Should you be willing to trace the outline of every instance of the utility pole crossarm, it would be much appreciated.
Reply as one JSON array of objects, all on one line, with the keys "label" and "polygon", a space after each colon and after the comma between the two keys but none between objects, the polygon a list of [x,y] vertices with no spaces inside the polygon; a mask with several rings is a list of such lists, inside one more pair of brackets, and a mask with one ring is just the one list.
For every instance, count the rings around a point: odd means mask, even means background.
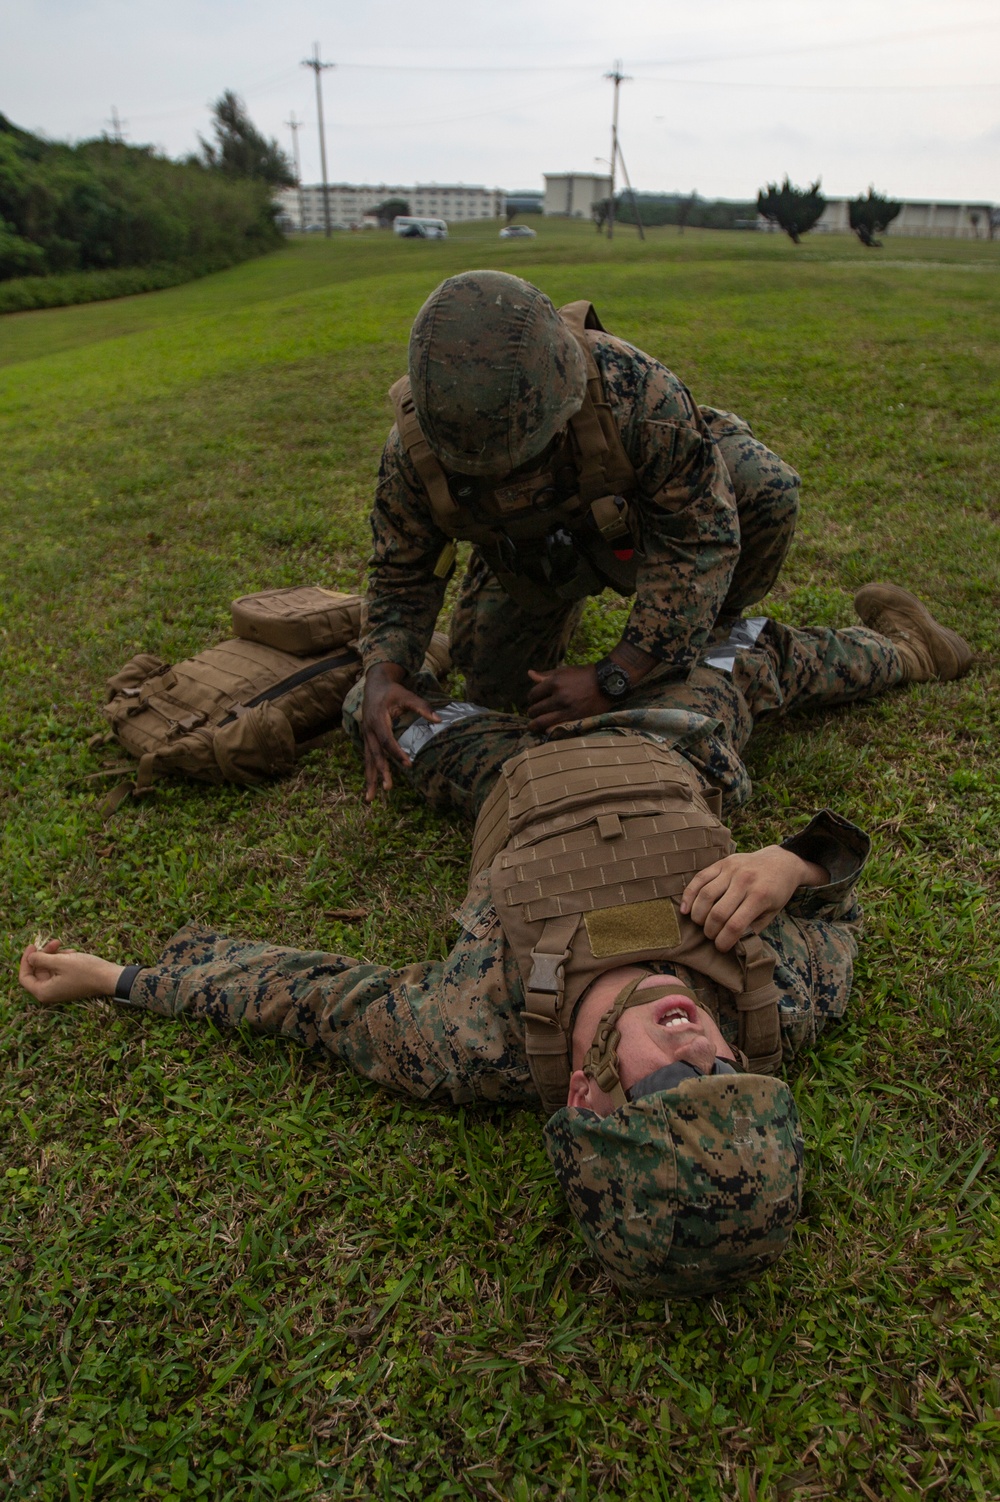
[{"label": "utility pole crossarm", "polygon": [[325,236],[330,239],[332,232],[325,144],[325,131],[323,115],[321,80],[321,72],[336,66],[331,62],[321,62],[319,45],[317,41],[314,45],[314,54],[312,58],[303,60],[302,65],[314,71],[315,79],[322,178],[325,228]]}]

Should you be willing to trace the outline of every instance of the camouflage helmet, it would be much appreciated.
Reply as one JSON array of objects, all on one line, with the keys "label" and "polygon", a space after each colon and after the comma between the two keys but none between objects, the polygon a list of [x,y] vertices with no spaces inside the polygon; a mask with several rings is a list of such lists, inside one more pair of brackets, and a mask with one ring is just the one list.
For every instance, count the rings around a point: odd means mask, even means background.
[{"label": "camouflage helmet", "polygon": [[422,307],[411,330],[408,361],[410,384],[417,418],[428,445],[445,467],[470,476],[505,475],[539,455],[585,400],[587,378],[585,360],[574,335],[559,317],[551,301],[538,289],[514,275],[487,270],[466,272],[443,281]]},{"label": "camouflage helmet", "polygon": [[686,1079],[674,1088],[640,1098],[602,1118],[587,1109],[567,1107],[554,1114],[545,1127],[546,1148],[587,1245],[620,1286],[635,1294],[700,1297],[751,1279],[776,1260],[786,1246],[801,1206],[803,1145],[796,1109],[787,1085],[772,1076],[729,1074]]}]

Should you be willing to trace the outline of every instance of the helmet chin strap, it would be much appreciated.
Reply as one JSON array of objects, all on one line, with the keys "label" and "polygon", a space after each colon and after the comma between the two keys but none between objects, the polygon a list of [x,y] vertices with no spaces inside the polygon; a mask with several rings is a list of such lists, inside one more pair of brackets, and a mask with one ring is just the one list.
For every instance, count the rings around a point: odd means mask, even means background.
[{"label": "helmet chin strap", "polygon": [[677,982],[664,981],[649,985],[642,984],[649,979],[650,972],[646,971],[636,979],[628,983],[620,990],[611,1006],[599,1022],[592,1042],[585,1055],[582,1066],[584,1073],[613,1101],[616,1111],[629,1103],[619,1076],[617,1051],[620,1040],[619,1019],[628,1008],[680,994],[698,1005],[697,998],[690,988]]},{"label": "helmet chin strap", "polygon": [[[644,1097],[674,1088],[688,1078],[703,1078],[706,1072],[684,1061],[678,1061],[662,1067],[643,1077],[627,1090],[626,1094],[628,1102],[634,1102]],[[706,1071],[709,1075],[734,1074],[740,1072],[734,1064],[717,1056],[710,1071]]]}]

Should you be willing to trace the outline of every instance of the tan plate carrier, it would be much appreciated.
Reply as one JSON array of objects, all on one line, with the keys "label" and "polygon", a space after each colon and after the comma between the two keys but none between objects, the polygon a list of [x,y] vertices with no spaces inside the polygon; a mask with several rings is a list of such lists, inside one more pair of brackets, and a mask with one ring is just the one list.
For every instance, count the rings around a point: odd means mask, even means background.
[{"label": "tan plate carrier", "polygon": [[680,913],[679,899],[692,874],[733,851],[730,833],[709,806],[692,769],[679,754],[639,735],[591,735],[532,747],[508,761],[475,826],[474,871],[490,865],[493,896],[504,932],[517,960],[525,990],[525,1038],[530,1071],[547,1113],[565,1106],[571,1071],[571,1031],[575,1005],[596,976],[619,966],[681,963],[689,972],[702,1005],[717,1016],[720,991],[727,992],[739,1018],[739,1045],[753,1073],[774,1073],[783,1060],[773,953],[757,935],[746,934],[729,954],[720,953],[695,923]]},{"label": "tan plate carrier", "polygon": [[584,300],[566,305],[558,311],[577,339],[588,369],[585,400],[568,425],[572,462],[576,475],[576,492],[557,503],[537,504],[540,493],[556,490],[557,476],[548,470],[534,472],[524,484],[505,479],[475,481],[475,505],[463,505],[453,493],[447,473],[427,443],[419,424],[407,375],[389,389],[401,441],[427,493],[435,526],[453,541],[443,550],[436,572],[442,577],[449,572],[455,557],[454,541],[470,541],[479,548],[507,592],[526,608],[551,609],[553,590],[520,576],[509,567],[510,549],[563,528],[573,533],[592,520],[596,533],[588,529],[586,552],[601,576],[586,569],[573,597],[600,591],[606,582],[623,594],[634,594],[637,563],[615,553],[630,553],[638,544],[633,534],[628,499],[636,489],[636,477],[611,411],[585,330],[605,331],[591,303]]}]

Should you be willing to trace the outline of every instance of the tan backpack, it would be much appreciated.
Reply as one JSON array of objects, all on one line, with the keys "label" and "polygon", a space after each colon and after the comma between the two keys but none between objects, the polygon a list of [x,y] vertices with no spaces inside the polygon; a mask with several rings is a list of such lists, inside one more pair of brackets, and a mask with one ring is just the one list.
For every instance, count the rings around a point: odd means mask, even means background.
[{"label": "tan backpack", "polygon": [[214,783],[231,781],[249,785],[291,773],[298,757],[327,732],[339,726],[343,700],[362,670],[356,644],[360,629],[361,596],[341,594],[314,586],[262,592],[232,602],[235,637],[173,666],[150,654],[138,654],[108,681],[104,712],[111,723],[110,736],[139,761],[136,779],[115,789],[105,801],[105,813],[112,813],[128,792],[146,793],[160,775],[179,774]]},{"label": "tan backpack", "polygon": [[739,1044],[751,1073],[772,1073],[781,1065],[782,1053],[773,952],[755,934],[747,933],[728,954],[719,952],[696,923],[680,912],[679,899],[692,874],[733,851],[732,838],[701,789],[692,767],[677,753],[642,736],[595,734],[533,746],[505,763],[499,780],[480,812],[474,839],[473,871],[489,863],[496,910],[520,970],[525,990],[524,1026],[529,1068],[547,1112],[565,1105],[570,1078],[572,1022],[577,1003],[594,978],[617,966],[683,963],[703,1006],[715,1015],[724,992],[739,1018]]}]

